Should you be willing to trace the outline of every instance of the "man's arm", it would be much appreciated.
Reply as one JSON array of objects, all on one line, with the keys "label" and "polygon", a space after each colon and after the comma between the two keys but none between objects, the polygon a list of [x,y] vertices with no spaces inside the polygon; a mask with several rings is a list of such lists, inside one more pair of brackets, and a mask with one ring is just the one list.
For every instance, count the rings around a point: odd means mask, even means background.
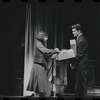
[{"label": "man's arm", "polygon": [[84,55],[85,55],[86,47],[86,43],[84,42],[80,42],[78,46],[77,54],[76,59],[77,60],[81,60]]}]

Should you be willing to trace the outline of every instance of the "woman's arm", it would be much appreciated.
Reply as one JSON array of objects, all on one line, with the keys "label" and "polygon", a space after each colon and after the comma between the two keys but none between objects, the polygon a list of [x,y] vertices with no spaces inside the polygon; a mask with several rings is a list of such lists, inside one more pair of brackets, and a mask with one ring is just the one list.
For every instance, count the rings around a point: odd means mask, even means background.
[{"label": "woman's arm", "polygon": [[37,42],[37,47],[42,53],[47,54],[51,54],[59,52],[58,51],[51,49],[49,49],[45,47],[44,46],[41,42]]}]

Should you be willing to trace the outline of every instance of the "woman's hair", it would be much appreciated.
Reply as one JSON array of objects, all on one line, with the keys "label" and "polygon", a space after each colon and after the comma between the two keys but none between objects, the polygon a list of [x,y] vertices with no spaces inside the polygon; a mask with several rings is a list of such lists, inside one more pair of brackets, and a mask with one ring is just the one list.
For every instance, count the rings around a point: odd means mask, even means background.
[{"label": "woman's hair", "polygon": [[44,37],[47,36],[48,38],[48,34],[47,33],[43,31],[39,31],[36,37],[36,39],[40,40],[44,40]]},{"label": "woman's hair", "polygon": [[73,24],[71,28],[73,29],[76,28],[76,30],[79,30],[77,31],[81,30],[81,25],[79,24],[74,24],[74,26]]}]

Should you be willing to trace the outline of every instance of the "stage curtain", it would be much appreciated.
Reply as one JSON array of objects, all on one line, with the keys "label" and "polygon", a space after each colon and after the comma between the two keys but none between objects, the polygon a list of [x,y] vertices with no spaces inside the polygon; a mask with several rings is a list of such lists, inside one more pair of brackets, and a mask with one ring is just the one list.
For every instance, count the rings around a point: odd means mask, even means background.
[{"label": "stage curtain", "polygon": [[[24,84],[23,95],[28,95],[29,91],[26,90],[27,88],[28,83],[31,69],[33,64],[34,58],[35,41],[35,37],[39,30],[43,30],[47,32],[49,36],[49,38],[47,44],[46,44],[48,48],[52,49],[57,48],[61,49],[59,50],[65,49],[69,49],[69,42],[68,38],[71,36],[68,36],[68,35],[70,28],[70,27],[67,28],[68,23],[71,23],[72,20],[67,21],[69,20],[67,19],[71,16],[66,13],[66,6],[60,5],[44,5],[40,4],[42,5],[27,5],[26,8],[26,17],[25,34],[25,53],[24,70]],[[53,67],[53,71],[51,71],[54,78],[56,80],[56,62],[54,59]],[[67,78],[67,72],[64,73],[63,71],[65,67],[65,64],[63,67],[63,64],[59,70],[63,70],[62,71],[60,71],[61,78],[63,75],[66,78]],[[70,6],[67,6],[67,13]],[[53,91],[57,91],[54,89],[53,87]],[[73,9],[71,9],[72,11],[73,13]],[[66,80],[68,79],[64,79],[64,80],[68,81]],[[65,81],[66,85],[67,85],[67,82],[66,83]],[[73,19],[73,17],[70,18]]]}]

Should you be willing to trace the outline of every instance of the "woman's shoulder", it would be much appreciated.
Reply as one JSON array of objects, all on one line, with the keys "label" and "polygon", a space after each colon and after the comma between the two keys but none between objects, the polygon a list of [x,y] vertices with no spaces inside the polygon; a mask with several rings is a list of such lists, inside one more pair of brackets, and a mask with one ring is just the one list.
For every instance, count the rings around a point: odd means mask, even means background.
[{"label": "woman's shoulder", "polygon": [[35,42],[38,44],[42,44],[42,42],[38,40]]},{"label": "woman's shoulder", "polygon": [[37,47],[44,46],[42,42],[38,40],[36,42]]}]

